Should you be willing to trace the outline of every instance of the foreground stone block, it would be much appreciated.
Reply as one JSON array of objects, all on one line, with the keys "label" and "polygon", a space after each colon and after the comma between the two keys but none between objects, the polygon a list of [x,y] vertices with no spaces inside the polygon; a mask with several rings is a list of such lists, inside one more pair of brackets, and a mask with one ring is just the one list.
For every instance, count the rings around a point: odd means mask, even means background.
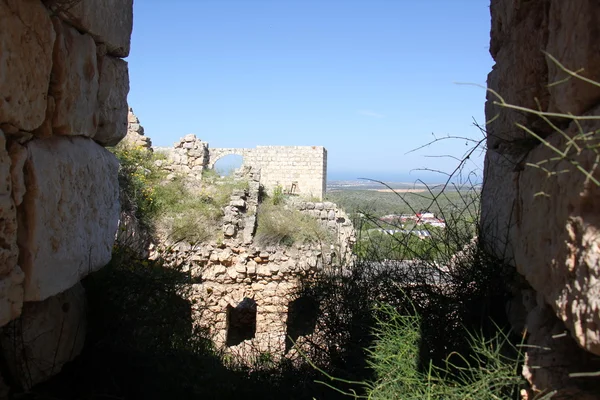
[{"label": "foreground stone block", "polygon": [[73,6],[51,6],[58,11],[61,17],[80,30],[91,34],[97,42],[105,44],[109,54],[119,57],[128,57],[130,49],[130,38],[133,26],[133,0],[87,0],[75,2]]},{"label": "foreground stone block", "polygon": [[46,97],[52,64],[52,54],[55,38],[55,34],[50,18],[46,9],[39,0],[1,0],[0,5],[0,63],[0,124],[9,124],[19,129],[31,131],[37,128],[44,121],[47,103]]},{"label": "foreground stone block", "polygon": [[512,241],[514,232],[512,228],[515,222],[516,215],[521,212],[519,203],[515,200],[518,192],[518,180],[520,171],[514,158],[500,154],[489,149],[486,154],[484,163],[485,175],[481,197],[481,229],[480,236],[484,244],[490,252],[503,260],[512,260],[513,256]]},{"label": "foreground stone block", "polygon": [[79,355],[83,347],[86,329],[86,310],[85,292],[82,285],[78,284],[66,291],[41,302],[24,303],[22,317],[2,328],[1,340],[2,352],[14,381],[18,382],[26,390],[60,372],[64,364]]},{"label": "foreground stone block", "polygon": [[[584,77],[600,82],[600,12],[597,0],[552,0],[550,11],[548,44],[546,51],[569,69],[575,71],[584,70],[579,73]],[[586,112],[600,100],[600,88],[579,79],[572,78],[568,81],[549,87],[551,101],[549,111],[579,115]],[[548,84],[561,81],[569,76],[548,58]]]},{"label": "foreground stone block", "polygon": [[531,386],[528,399],[540,398],[545,393],[552,390],[558,391],[552,398],[563,399],[593,400],[598,398],[598,382],[587,377],[587,385],[580,387],[581,381],[571,378],[568,374],[596,372],[597,368],[597,363],[594,356],[580,348],[572,337],[566,334],[564,324],[558,320],[551,309],[545,304],[539,304],[528,312],[526,324],[528,334],[526,343],[528,347],[523,366],[523,375]]},{"label": "foreground stone block", "polygon": [[127,62],[113,57],[105,56],[100,59],[100,74],[98,98],[99,114],[99,123],[97,132],[93,139],[104,146],[114,146],[126,136],[128,127],[128,112],[127,97],[129,90],[129,79]]},{"label": "foreground stone block", "polygon": [[[497,92],[509,104],[538,109],[536,98],[544,111],[549,101],[548,90],[546,86],[547,64],[543,52],[547,39],[548,13],[549,3],[545,1],[533,1],[527,2],[508,0],[492,0],[490,6],[492,13],[492,38],[490,44],[490,52],[497,62],[488,77],[488,87]],[[486,106],[486,120],[496,119],[488,125],[488,148],[504,153],[508,144],[511,152],[526,152],[510,145],[514,141],[520,141],[527,138],[527,133],[516,127],[515,122],[530,126],[537,119],[531,115],[495,106],[493,102],[499,99],[488,91]]]},{"label": "foreground stone block", "polygon": [[52,79],[50,85],[50,93],[54,101],[54,113],[52,117],[52,133],[56,135],[78,135],[91,137],[95,135],[98,123],[97,109],[98,105],[98,73],[96,51],[96,46],[92,38],[88,35],[83,35],[57,18],[53,18],[53,22],[57,35],[54,50],[52,73]]},{"label": "foreground stone block", "polygon": [[19,218],[23,228],[19,233],[20,263],[26,276],[25,287],[25,301],[41,301],[71,287],[88,274],[104,266],[110,260],[119,214],[118,185],[117,177],[118,163],[115,157],[90,139],[82,138],[53,137],[48,139],[33,140],[27,144],[28,157],[25,167],[27,190],[19,210]]},{"label": "foreground stone block", "polygon": [[18,250],[16,243],[17,227],[16,208],[12,196],[12,188],[10,168],[11,166],[11,160],[6,149],[7,144],[4,135],[0,129],[0,277],[8,275],[17,264]]},{"label": "foreground stone block", "polygon": [[[513,242],[518,241],[514,254],[514,261],[518,270],[538,293],[553,307],[557,315],[565,324],[580,346],[595,354],[600,354],[600,187],[589,180],[567,160],[546,162],[543,166],[558,174],[550,175],[538,168],[528,167],[520,174],[517,202],[521,205],[521,213],[515,217]],[[553,158],[557,155],[546,146],[540,145],[531,152],[526,162],[535,163]],[[596,152],[589,150],[570,157],[588,171],[593,170]],[[567,145],[566,139],[558,133],[549,138],[550,143],[559,149],[564,149]],[[599,128],[597,122],[588,121],[580,124],[586,133]],[[578,128],[574,123],[567,132],[573,136]],[[600,106],[591,111],[589,115],[598,115]],[[598,146],[600,140],[586,143],[591,146]],[[600,176],[597,170],[594,174],[597,180]]]},{"label": "foreground stone block", "polygon": [[0,129],[0,327],[20,315],[23,298],[23,282],[24,276],[17,264],[18,259],[17,234],[17,212],[13,197],[11,172],[12,162],[6,149],[7,144],[3,133]]}]

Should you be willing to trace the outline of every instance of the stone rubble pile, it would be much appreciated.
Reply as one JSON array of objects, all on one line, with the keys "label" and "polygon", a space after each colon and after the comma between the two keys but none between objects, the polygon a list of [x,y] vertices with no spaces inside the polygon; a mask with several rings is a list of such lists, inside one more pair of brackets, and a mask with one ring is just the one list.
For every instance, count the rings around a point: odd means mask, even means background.
[{"label": "stone rubble pile", "polygon": [[200,180],[202,177],[202,173],[207,167],[209,160],[209,155],[208,144],[199,139],[193,134],[188,134],[175,143],[173,148],[156,148],[155,150],[165,154],[167,158],[166,162],[159,165],[161,167],[176,174],[182,174],[189,178]]},{"label": "stone rubble pile", "polygon": [[144,129],[139,120],[137,116],[133,112],[133,110],[130,106],[128,113],[128,126],[127,133],[122,142],[123,143],[131,147],[138,148],[143,148],[152,151],[152,143],[149,137],[144,135]]}]

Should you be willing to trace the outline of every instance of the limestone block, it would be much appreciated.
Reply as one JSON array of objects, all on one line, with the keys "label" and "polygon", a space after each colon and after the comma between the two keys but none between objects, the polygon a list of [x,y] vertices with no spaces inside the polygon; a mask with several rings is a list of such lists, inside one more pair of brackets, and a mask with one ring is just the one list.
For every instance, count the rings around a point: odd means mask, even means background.
[{"label": "limestone block", "polygon": [[230,237],[235,236],[236,232],[236,226],[231,224],[227,224],[229,225],[224,226],[224,236],[226,237]]},{"label": "limestone block", "polygon": [[0,52],[0,94],[0,124],[9,124],[26,131],[32,131],[42,124],[45,118],[47,103],[46,99],[52,64],[52,56],[55,34],[50,18],[46,9],[39,0],[2,0],[0,4]]},{"label": "limestone block", "polygon": [[236,199],[238,200],[233,200],[230,202],[230,206],[236,207],[239,208],[244,208],[246,207],[246,203],[245,200],[241,199]]},{"label": "limestone block", "polygon": [[330,210],[328,214],[328,218],[330,221],[334,221],[336,219],[336,215],[334,210]]},{"label": "limestone block", "polygon": [[213,272],[214,270],[214,275],[216,276],[224,274],[227,270],[228,269],[224,266],[219,264],[215,266]]},{"label": "limestone block", "polygon": [[99,106],[98,129],[93,139],[104,146],[115,146],[127,133],[127,128],[128,112],[127,97],[129,90],[129,84],[128,63],[122,60],[108,56],[103,56],[99,62],[99,71],[98,108]]},{"label": "limestone block", "polygon": [[221,263],[222,262],[228,261],[233,254],[231,248],[228,247],[221,251],[218,255],[218,259]]},{"label": "limestone block", "polygon": [[256,274],[257,263],[253,260],[249,260],[247,264],[247,268],[246,269],[247,273],[252,275]]},{"label": "limestone block", "polygon": [[235,267],[231,267],[226,270],[227,274],[228,277],[232,279],[236,279],[238,275],[238,274]]},{"label": "limestone block", "polygon": [[246,272],[246,266],[243,264],[236,264],[235,267],[236,272],[240,273],[241,274],[245,274]]},{"label": "limestone block", "polygon": [[105,44],[109,54],[119,57],[128,57],[130,49],[130,40],[133,24],[133,0],[87,0],[77,2],[72,6],[67,9],[60,9],[59,16],[80,30],[91,34],[97,42]]},{"label": "limestone block", "polygon": [[24,228],[19,233],[18,241],[21,252],[20,263],[26,276],[25,289],[25,301],[41,301],[72,286],[89,273],[103,267],[110,259],[119,216],[119,195],[117,178],[118,162],[112,154],[89,139],[78,137],[54,137],[34,140],[27,143],[28,158],[25,164],[27,191],[19,211],[19,222]]},{"label": "limestone block", "polygon": [[[499,93],[507,103],[530,108],[537,109],[536,97],[544,111],[548,108],[549,96],[546,86],[547,64],[543,52],[547,39],[549,2],[541,1],[526,2],[509,0],[493,0],[491,4],[492,16],[492,38],[489,50],[497,63],[488,77],[488,87]],[[521,140],[527,137],[526,133],[515,126],[517,122],[530,126],[538,118],[531,115],[500,108],[492,103],[498,99],[491,93],[487,92],[486,117],[488,121],[497,115],[496,119],[488,125],[488,148],[498,150],[506,141]]]},{"label": "limestone block", "polygon": [[[272,275],[271,274],[270,269],[268,266],[268,265],[263,264],[259,264],[256,268],[256,274],[263,277]],[[250,270],[250,267],[247,269]]]},{"label": "limestone block", "polygon": [[1,341],[3,356],[7,361],[12,377],[27,389],[38,383],[43,382],[60,371],[65,363],[71,360],[78,355],[83,347],[86,329],[85,312],[85,293],[83,288],[80,284],[42,302],[24,303],[22,317],[3,328]]},{"label": "limestone block", "polygon": [[[550,176],[538,168],[528,167],[520,174],[518,185],[520,189],[516,196],[521,209],[512,228],[520,246],[514,246],[514,259],[518,271],[523,274],[531,285],[554,309],[557,315],[571,332],[580,346],[600,356],[600,187],[587,180],[585,176],[566,161],[545,163],[551,171],[568,171]],[[530,153],[527,162],[534,163],[556,156],[549,148],[540,145]],[[584,151],[578,156],[571,157],[585,169],[590,171],[594,164],[596,153],[592,151]],[[557,133],[548,139],[558,149],[566,148],[566,139]],[[584,121],[581,125],[585,132],[598,129],[598,122]],[[598,116],[600,106],[589,113]],[[572,126],[568,132],[573,133],[577,126]],[[598,138],[595,143],[587,143],[598,146]],[[596,172],[595,177],[600,179],[600,174]]]},{"label": "limestone block", "polygon": [[16,208],[11,195],[11,173],[10,175],[11,160],[6,149],[6,142],[2,131],[0,131],[0,277],[6,276],[16,267],[18,258],[17,235],[18,230]]},{"label": "limestone block", "polygon": [[[546,51],[569,69],[576,71],[583,69],[579,74],[600,83],[600,9],[596,0],[579,0],[575,1],[553,0],[550,7],[549,30],[548,40]],[[551,98],[549,111],[579,115],[585,112],[600,100],[600,88],[579,79],[571,79],[558,85],[549,86]],[[555,63],[548,58],[548,84],[557,82],[569,77]]]},{"label": "limestone block", "polygon": [[485,156],[484,169],[484,180],[481,195],[481,216],[480,227],[482,242],[486,244],[486,249],[500,259],[505,260],[512,260],[513,256],[512,246],[514,232],[511,228],[522,213],[521,203],[517,200],[518,194],[519,176],[523,167],[517,167],[517,161],[489,149]]},{"label": "limestone block", "polygon": [[82,35],[76,30],[55,17],[52,21],[56,32],[56,39],[54,47],[52,72],[49,93],[54,101],[54,113],[52,117],[52,133],[59,135],[78,135],[93,137],[96,133],[98,122],[97,110],[98,106],[98,72],[96,50],[96,46],[92,38],[88,35]]},{"label": "limestone block", "polygon": [[530,384],[532,389],[531,398],[542,393],[547,393],[553,390],[558,391],[552,398],[565,399],[577,399],[586,400],[597,399],[598,384],[590,380],[587,393],[577,388],[577,382],[568,375],[575,372],[591,372],[597,370],[597,366],[592,355],[579,348],[573,339],[569,336],[564,334],[565,328],[561,321],[556,318],[548,306],[541,304],[530,311],[527,317],[527,329],[528,333],[527,344],[528,348],[523,367],[523,375]]}]

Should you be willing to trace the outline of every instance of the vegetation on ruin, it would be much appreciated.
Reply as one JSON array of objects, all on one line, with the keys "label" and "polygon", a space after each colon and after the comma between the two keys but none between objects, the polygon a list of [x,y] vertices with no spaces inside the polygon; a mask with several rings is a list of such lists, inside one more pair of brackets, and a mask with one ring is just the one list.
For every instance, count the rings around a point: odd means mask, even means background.
[{"label": "vegetation on ruin", "polygon": [[[59,398],[195,398],[332,399],[341,398],[400,399],[484,399],[513,398],[522,380],[517,369],[521,354],[514,345],[521,339],[511,336],[503,307],[509,296],[514,271],[490,256],[472,240],[477,233],[479,187],[449,191],[431,190],[425,193],[365,192],[363,199],[349,191],[336,199],[354,214],[359,235],[355,251],[359,257],[355,264],[331,269],[304,282],[296,297],[311,297],[321,310],[315,329],[321,339],[302,348],[304,358],[276,363],[268,353],[260,354],[252,366],[218,352],[202,330],[192,329],[191,308],[205,305],[191,302],[187,295],[194,282],[181,266],[164,267],[161,261],[142,258],[126,246],[116,245],[111,264],[83,281],[89,296],[91,333],[82,356],[55,379],[37,389],[39,394]],[[202,185],[190,186],[186,180],[163,172],[155,163],[164,157],[139,149],[116,148],[115,153],[121,162],[122,208],[155,231],[166,230],[173,240],[204,241],[211,237],[201,228],[208,225],[212,233],[218,230],[225,205],[234,189],[244,189],[247,184],[221,178],[210,170],[204,175]],[[318,221],[291,208],[285,195],[274,194],[259,205],[256,241],[262,246],[331,241],[329,235]],[[385,214],[414,213],[430,209],[446,221],[446,229],[427,228],[433,235],[423,240],[412,234],[383,234],[377,229],[394,229],[393,223],[379,220]],[[415,264],[385,264],[390,260],[414,260]],[[298,337],[289,337],[292,346]]]},{"label": "vegetation on ruin", "polygon": [[316,219],[297,210],[286,204],[284,197],[273,196],[272,198],[260,204],[258,211],[257,218],[258,223],[255,238],[255,243],[263,247],[280,245],[289,246],[296,244],[305,244],[314,243],[318,244],[327,243],[332,243],[333,239],[331,233]]},{"label": "vegetation on ruin", "polygon": [[[188,295],[194,282],[182,265],[166,268],[160,258],[155,260],[143,258],[123,241],[114,248],[113,259],[107,267],[83,280],[89,297],[89,333],[83,354],[54,379],[36,389],[31,398],[192,398],[334,399],[338,398],[405,399],[482,399],[511,398],[521,382],[517,369],[520,353],[512,344],[521,340],[510,335],[504,309],[511,288],[498,282],[512,282],[512,272],[476,245],[457,259],[454,255],[466,247],[477,233],[479,187],[434,188],[418,193],[355,191],[332,192],[328,197],[351,213],[357,229],[356,264],[331,269],[304,282],[297,296],[314,299],[320,311],[315,330],[322,340],[303,346],[303,358],[276,363],[269,353],[258,354],[252,366],[214,349],[205,332],[192,328],[191,309],[205,305],[191,302]],[[216,239],[221,229],[223,210],[234,190],[247,188],[247,183],[220,177],[213,171],[206,171],[201,183],[192,183],[159,167],[164,155],[118,145],[113,151],[121,163],[120,174],[122,212],[135,218],[143,228],[173,240],[194,243]],[[256,243],[261,246],[331,243],[334,239],[316,219],[293,209],[286,195],[277,191],[263,200],[258,209]],[[431,211],[446,222],[446,229],[427,227],[432,236],[423,240],[410,233],[386,234],[380,230],[419,230],[421,226],[403,226],[379,219],[386,214],[411,214],[425,210]],[[384,263],[390,260],[415,260],[420,263],[390,268]],[[290,337],[290,346],[302,338]]]},{"label": "vegetation on ruin", "polygon": [[247,182],[229,177],[221,177],[211,170],[205,171],[202,183],[191,182],[180,174],[170,174],[158,166],[165,161],[165,156],[159,152],[151,152],[144,148],[134,148],[121,144],[112,149],[120,163],[119,176],[121,191],[122,212],[135,217],[143,229],[155,232],[172,242],[186,241],[192,244],[219,238],[224,206],[228,203],[233,190],[247,188]]},{"label": "vegetation on ruin", "polygon": [[[465,211],[475,207],[479,191],[475,189],[458,191],[463,208],[444,208],[437,204],[447,223],[446,229],[434,229],[431,238],[419,239],[413,235],[390,235],[377,232],[369,237],[368,246],[357,244],[360,257],[350,276],[341,273],[324,276],[315,284],[305,287],[305,293],[319,299],[325,317],[318,328],[335,337],[335,332],[345,332],[341,348],[349,353],[336,355],[345,359],[363,360],[364,364],[354,365],[353,370],[365,372],[361,379],[343,369],[332,374],[324,371],[323,383],[344,393],[352,398],[387,399],[502,399],[517,398],[519,386],[523,381],[518,369],[523,357],[517,346],[523,339],[511,333],[504,306],[511,297],[511,291],[516,279],[515,270],[488,254],[476,241],[478,214]],[[333,350],[329,349],[306,355],[310,359],[319,360],[324,354],[331,355]],[[368,217],[375,227],[386,224],[373,217]],[[399,205],[406,204],[401,198],[405,194],[397,193]],[[374,228],[368,227],[362,234]]]}]

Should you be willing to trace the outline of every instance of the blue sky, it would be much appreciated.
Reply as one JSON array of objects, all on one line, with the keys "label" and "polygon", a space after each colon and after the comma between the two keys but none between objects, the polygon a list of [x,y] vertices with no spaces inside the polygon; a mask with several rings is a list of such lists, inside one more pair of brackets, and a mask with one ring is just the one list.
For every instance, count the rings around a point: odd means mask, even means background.
[{"label": "blue sky", "polygon": [[[493,62],[489,54],[489,2],[479,0],[136,0],[134,4],[134,29],[129,63],[131,87],[129,102],[156,146],[169,146],[185,134],[194,133],[213,147],[253,147],[259,145],[322,145],[328,149],[329,178],[369,177],[388,180],[404,177],[415,168],[452,169],[457,161],[432,156],[447,154],[460,156],[466,148],[464,141],[448,141],[411,154],[405,153],[430,141],[434,135],[482,136],[472,125],[473,118],[483,124],[485,89],[458,85],[453,82],[484,84]],[[481,158],[475,158],[473,167],[481,164]]]}]

